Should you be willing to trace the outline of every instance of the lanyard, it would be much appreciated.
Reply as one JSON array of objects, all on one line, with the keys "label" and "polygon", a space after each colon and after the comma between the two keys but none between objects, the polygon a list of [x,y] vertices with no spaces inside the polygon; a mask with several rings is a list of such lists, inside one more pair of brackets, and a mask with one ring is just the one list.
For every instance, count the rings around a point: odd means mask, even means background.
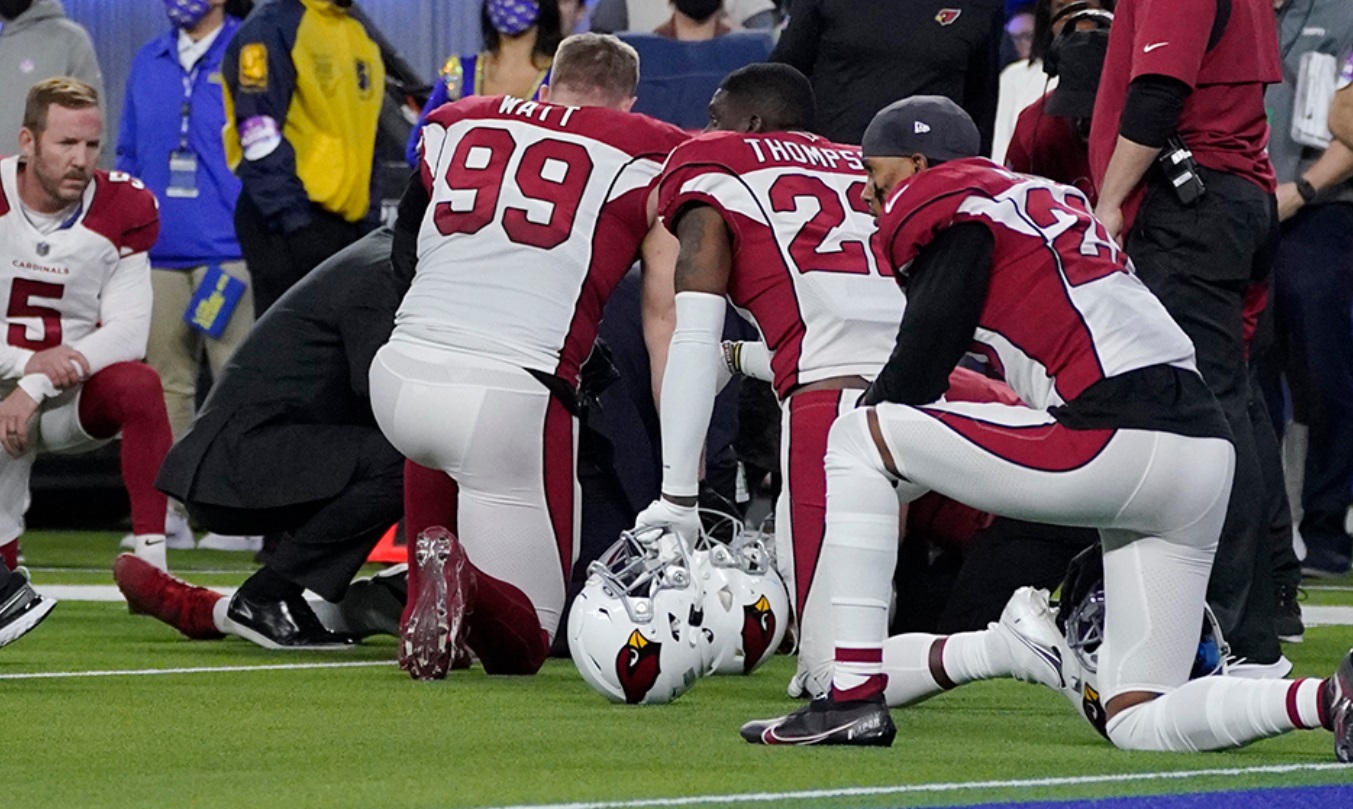
[{"label": "lanyard", "polygon": [[184,74],[182,79],[184,94],[181,110],[180,142],[179,151],[188,151],[191,111],[191,103],[195,85],[200,75],[203,59],[199,57],[192,70]]}]

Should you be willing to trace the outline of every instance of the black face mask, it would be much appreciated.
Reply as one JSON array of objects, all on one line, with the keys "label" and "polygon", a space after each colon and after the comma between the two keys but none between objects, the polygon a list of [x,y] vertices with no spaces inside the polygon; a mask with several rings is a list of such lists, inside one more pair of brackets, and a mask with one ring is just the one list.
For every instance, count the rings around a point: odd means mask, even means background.
[{"label": "black face mask", "polygon": [[723,0],[674,0],[674,5],[678,11],[696,21],[703,21],[721,10],[723,5]]},{"label": "black face mask", "polygon": [[0,16],[7,20],[13,20],[25,12],[31,7],[33,0],[0,0]]}]

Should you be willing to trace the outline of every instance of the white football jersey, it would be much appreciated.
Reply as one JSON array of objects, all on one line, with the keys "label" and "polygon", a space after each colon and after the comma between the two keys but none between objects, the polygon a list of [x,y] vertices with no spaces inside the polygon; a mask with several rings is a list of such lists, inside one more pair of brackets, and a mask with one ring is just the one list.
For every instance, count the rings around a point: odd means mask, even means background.
[{"label": "white football jersey", "polygon": [[722,132],[705,134],[678,147],[669,158],[660,182],[659,211],[669,229],[687,205],[708,205],[718,211],[732,235],[735,247],[727,297],[754,321],[771,351],[776,392],[783,398],[801,385],[839,376],[874,377],[890,357],[906,300],[878,253],[873,217],[860,197],[865,181],[858,147],[839,145],[807,133],[789,132],[755,135]]},{"label": "white football jersey", "polygon": [[593,343],[604,303],[635,259],[649,228],[646,207],[649,188],[668,152],[688,136],[682,130],[640,115],[599,108],[573,108],[500,96],[467,98],[433,112],[424,131],[420,171],[431,200],[419,233],[417,273],[396,317],[395,337],[492,357],[574,381]]},{"label": "white football jersey", "polygon": [[[108,345],[109,340],[94,337],[98,330],[145,314],[147,329],[150,299],[149,263],[145,255],[159,234],[156,199],[140,182],[123,173],[98,171],[73,214],[54,231],[43,235],[29,220],[21,208],[17,182],[18,158],[0,159],[0,301],[4,308],[4,348],[0,352],[0,376],[18,378],[31,353],[64,344],[81,350],[96,371],[114,362],[145,355],[145,329],[139,326],[119,335],[117,329],[106,338],[116,336],[120,345]],[[114,286],[122,289],[124,304],[108,310],[109,293]]]}]

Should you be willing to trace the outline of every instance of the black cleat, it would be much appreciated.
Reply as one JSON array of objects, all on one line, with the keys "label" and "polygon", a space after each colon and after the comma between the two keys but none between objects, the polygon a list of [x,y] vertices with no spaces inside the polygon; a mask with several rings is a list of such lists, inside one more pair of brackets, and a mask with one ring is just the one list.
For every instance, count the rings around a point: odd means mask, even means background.
[{"label": "black cleat", "polygon": [[1328,727],[1334,733],[1334,747],[1336,759],[1344,763],[1353,763],[1353,650],[1349,650],[1332,676],[1323,685],[1323,712],[1329,723]]},{"label": "black cleat", "polygon": [[234,634],[265,648],[276,650],[334,650],[351,648],[357,640],[352,636],[333,632],[325,628],[308,604],[300,597],[278,600],[255,599],[238,592],[230,600],[226,615]]},{"label": "black cleat", "polygon": [[1275,628],[1280,640],[1289,643],[1302,643],[1305,629],[1299,600],[1305,599],[1305,591],[1291,584],[1275,587]]},{"label": "black cleat", "polygon": [[874,699],[846,702],[835,702],[828,696],[814,700],[807,705],[783,717],[749,722],[742,726],[740,733],[745,740],[754,744],[781,745],[816,745],[891,746],[896,734],[896,729],[882,695]]},{"label": "black cleat", "polygon": [[0,590],[0,647],[8,645],[36,627],[51,611],[57,603],[55,599],[38,594],[30,585],[25,570],[21,569],[11,575],[6,592]]}]

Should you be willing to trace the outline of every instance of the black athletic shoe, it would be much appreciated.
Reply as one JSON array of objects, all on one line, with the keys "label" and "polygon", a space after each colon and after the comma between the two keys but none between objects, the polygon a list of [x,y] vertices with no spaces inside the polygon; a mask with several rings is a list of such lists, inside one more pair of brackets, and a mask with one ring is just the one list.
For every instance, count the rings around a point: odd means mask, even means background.
[{"label": "black athletic shoe", "polygon": [[1280,640],[1289,643],[1299,643],[1303,641],[1304,627],[1301,608],[1299,602],[1306,594],[1297,586],[1278,586],[1275,591],[1276,602],[1275,609],[1275,628]]},{"label": "black athletic shoe", "polygon": [[325,628],[302,597],[282,600],[255,599],[238,592],[231,599],[226,614],[234,634],[268,649],[281,650],[334,650],[351,648],[357,640],[349,635],[332,632]]},{"label": "black athletic shoe", "polygon": [[28,581],[26,571],[22,569],[13,572],[7,587],[7,592],[0,592],[0,647],[8,645],[36,627],[51,611],[58,602],[54,599],[43,596],[34,591]]},{"label": "black athletic shoe", "polygon": [[1353,763],[1353,650],[1349,650],[1332,676],[1323,685],[1324,713],[1329,722],[1329,729],[1334,733],[1334,748],[1337,761],[1345,763]]},{"label": "black athletic shoe", "polygon": [[836,703],[828,696],[814,700],[807,705],[785,716],[773,719],[748,722],[740,730],[742,737],[752,744],[785,745],[809,745],[813,744],[869,746],[891,746],[897,732],[889,710],[881,695],[875,699]]}]

